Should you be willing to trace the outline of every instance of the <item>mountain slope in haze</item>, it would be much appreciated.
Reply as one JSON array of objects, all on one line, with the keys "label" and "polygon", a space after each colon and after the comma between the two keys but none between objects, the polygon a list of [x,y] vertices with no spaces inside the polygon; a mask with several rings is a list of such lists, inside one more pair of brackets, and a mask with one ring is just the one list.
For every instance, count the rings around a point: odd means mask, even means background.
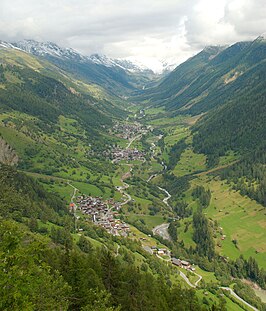
[{"label": "mountain slope in haze", "polygon": [[154,88],[148,89],[141,95],[139,99],[150,100],[154,102],[159,105],[159,103],[163,104],[168,103],[171,99],[176,97],[189,87],[202,72],[205,68],[210,60],[221,51],[225,48],[223,47],[218,47],[214,46],[206,48],[201,52],[180,65],[176,68],[165,78],[161,82],[158,86]]},{"label": "mountain slope in haze", "polygon": [[0,43],[0,46],[19,49],[36,56],[43,57],[57,66],[62,69],[72,73],[78,79],[82,79],[87,82],[97,84],[103,87],[111,93],[121,96],[125,93],[131,92],[150,82],[157,77],[151,70],[144,66],[137,65],[127,60],[109,58],[107,56],[95,54],[90,56],[85,56],[70,48],[62,48],[51,42],[38,42],[34,40],[25,40],[9,44],[5,42]]},{"label": "mountain slope in haze", "polygon": [[[165,106],[167,111],[197,114],[207,111],[226,102],[233,95],[233,89],[243,90],[256,76],[256,72],[265,61],[266,53],[266,40],[260,37],[252,42],[239,42],[227,48],[223,47],[209,47],[179,66],[171,73],[156,87],[147,91],[147,94],[143,93],[143,99],[149,99],[158,106]],[[240,79],[243,74],[244,78]]]}]

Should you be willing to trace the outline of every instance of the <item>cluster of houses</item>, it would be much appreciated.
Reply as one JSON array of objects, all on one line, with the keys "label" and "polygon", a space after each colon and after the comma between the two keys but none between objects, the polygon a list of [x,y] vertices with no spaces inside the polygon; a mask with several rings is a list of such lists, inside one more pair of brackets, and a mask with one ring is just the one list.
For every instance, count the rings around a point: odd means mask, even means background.
[{"label": "cluster of houses", "polygon": [[130,124],[117,123],[113,126],[112,130],[112,134],[113,133],[117,136],[124,139],[128,139],[128,140],[132,138],[138,134],[147,132],[147,130],[146,126],[144,126],[138,123]]},{"label": "cluster of houses", "polygon": [[127,148],[129,149],[124,149],[117,147],[112,150],[112,154],[111,156],[113,161],[116,162],[123,160],[128,160],[126,161],[135,160],[144,160],[145,158],[145,153],[135,148],[133,149]]},{"label": "cluster of houses", "polygon": [[127,236],[130,230],[129,226],[118,218],[119,213],[117,211],[120,207],[119,203],[115,203],[112,199],[105,203],[100,197],[94,197],[82,195],[82,196],[77,197],[77,206],[83,214],[88,215],[90,220],[91,220],[97,225],[102,227],[107,230],[107,232],[113,235],[118,236]]},{"label": "cluster of houses", "polygon": [[107,232],[115,236],[120,236],[127,237],[130,231],[130,227],[125,223],[119,219],[115,219],[111,214],[107,219],[98,221],[97,224],[107,230]]},{"label": "cluster of houses", "polygon": [[173,257],[172,259],[171,257],[171,260],[172,264],[181,268],[183,268],[187,270],[194,271],[195,271],[195,267],[191,265],[192,264],[187,261],[179,259]]},{"label": "cluster of houses", "polygon": [[[150,246],[144,246],[143,244],[143,248],[148,252],[151,254],[156,255],[162,257],[164,256],[171,257],[171,253],[168,249],[164,248],[160,248],[156,246],[148,247]],[[180,268],[184,268],[184,269],[192,271],[192,272],[195,271],[195,267],[189,262],[185,260],[178,259],[174,257],[171,258],[171,263],[176,266]],[[146,241],[146,238],[140,238],[141,241]]]}]

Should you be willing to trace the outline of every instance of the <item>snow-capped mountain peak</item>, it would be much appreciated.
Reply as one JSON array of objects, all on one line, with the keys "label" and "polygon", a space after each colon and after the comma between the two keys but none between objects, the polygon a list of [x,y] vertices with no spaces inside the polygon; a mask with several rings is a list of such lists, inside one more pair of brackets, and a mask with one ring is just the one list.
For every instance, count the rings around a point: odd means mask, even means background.
[{"label": "snow-capped mountain peak", "polygon": [[73,59],[84,60],[85,57],[80,54],[74,50],[70,48],[63,48],[52,42],[40,42],[33,40],[24,40],[12,43],[11,43],[13,46],[18,48],[28,53],[38,56],[51,56],[55,57]]},{"label": "snow-capped mountain peak", "polygon": [[9,43],[0,40],[0,47],[4,48],[8,48],[19,49],[31,54],[38,56],[47,57],[53,57],[65,59],[70,60],[77,62],[87,62],[108,67],[115,67],[131,73],[137,73],[154,74],[154,72],[158,73],[167,72],[171,71],[175,66],[175,64],[169,64],[165,62],[160,62],[160,70],[155,71],[149,66],[144,65],[142,62],[136,59],[128,58],[112,58],[105,55],[97,54],[93,54],[89,56],[85,56],[71,48],[63,48],[52,42],[40,42],[33,40],[22,40],[17,42]]},{"label": "snow-capped mountain peak", "polygon": [[2,41],[0,39],[0,48],[7,48],[14,49],[18,49],[21,50],[12,44],[8,42]]},{"label": "snow-capped mountain peak", "polygon": [[91,61],[97,64],[103,65],[107,67],[115,67],[113,66],[119,67],[124,70],[135,73],[136,72],[148,72],[148,71],[152,73],[152,70],[146,66],[138,62],[132,61],[127,59],[117,58],[112,58],[105,56],[107,55],[96,54],[92,54],[89,58]]},{"label": "snow-capped mountain peak", "polygon": [[258,38],[260,40],[264,40],[262,41],[266,40],[266,32],[262,33]]}]

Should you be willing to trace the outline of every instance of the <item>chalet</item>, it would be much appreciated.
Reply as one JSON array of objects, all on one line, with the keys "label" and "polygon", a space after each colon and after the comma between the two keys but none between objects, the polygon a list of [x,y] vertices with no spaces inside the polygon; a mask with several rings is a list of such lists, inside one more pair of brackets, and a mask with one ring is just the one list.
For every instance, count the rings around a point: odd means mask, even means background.
[{"label": "chalet", "polygon": [[192,265],[187,261],[178,259],[173,257],[172,259],[171,257],[171,260],[172,264],[185,269],[190,269],[188,270],[194,271],[195,269],[195,268],[190,266]]},{"label": "chalet", "polygon": [[176,266],[181,267],[181,260],[173,257],[172,259],[171,257],[171,260],[172,264]]},{"label": "chalet", "polygon": [[167,250],[163,248],[164,249],[160,249],[160,248],[156,250],[158,250],[157,254],[158,252],[158,255],[166,255],[167,254]]}]

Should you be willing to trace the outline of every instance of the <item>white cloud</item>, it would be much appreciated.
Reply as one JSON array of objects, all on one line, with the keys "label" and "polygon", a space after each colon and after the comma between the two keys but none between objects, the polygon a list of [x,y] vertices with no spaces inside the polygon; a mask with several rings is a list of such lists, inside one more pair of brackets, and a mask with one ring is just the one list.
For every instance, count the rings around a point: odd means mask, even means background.
[{"label": "white cloud", "polygon": [[0,39],[12,41],[28,38],[44,41],[53,41],[61,45],[72,47],[85,54],[100,53],[115,57],[133,57],[141,59],[147,63],[156,62],[157,59],[174,59],[179,63],[207,45],[220,44],[230,44],[236,41],[251,39],[266,31],[266,7],[263,0],[221,0],[217,1],[211,0],[118,0],[59,0],[55,1],[17,0],[0,0]]}]

